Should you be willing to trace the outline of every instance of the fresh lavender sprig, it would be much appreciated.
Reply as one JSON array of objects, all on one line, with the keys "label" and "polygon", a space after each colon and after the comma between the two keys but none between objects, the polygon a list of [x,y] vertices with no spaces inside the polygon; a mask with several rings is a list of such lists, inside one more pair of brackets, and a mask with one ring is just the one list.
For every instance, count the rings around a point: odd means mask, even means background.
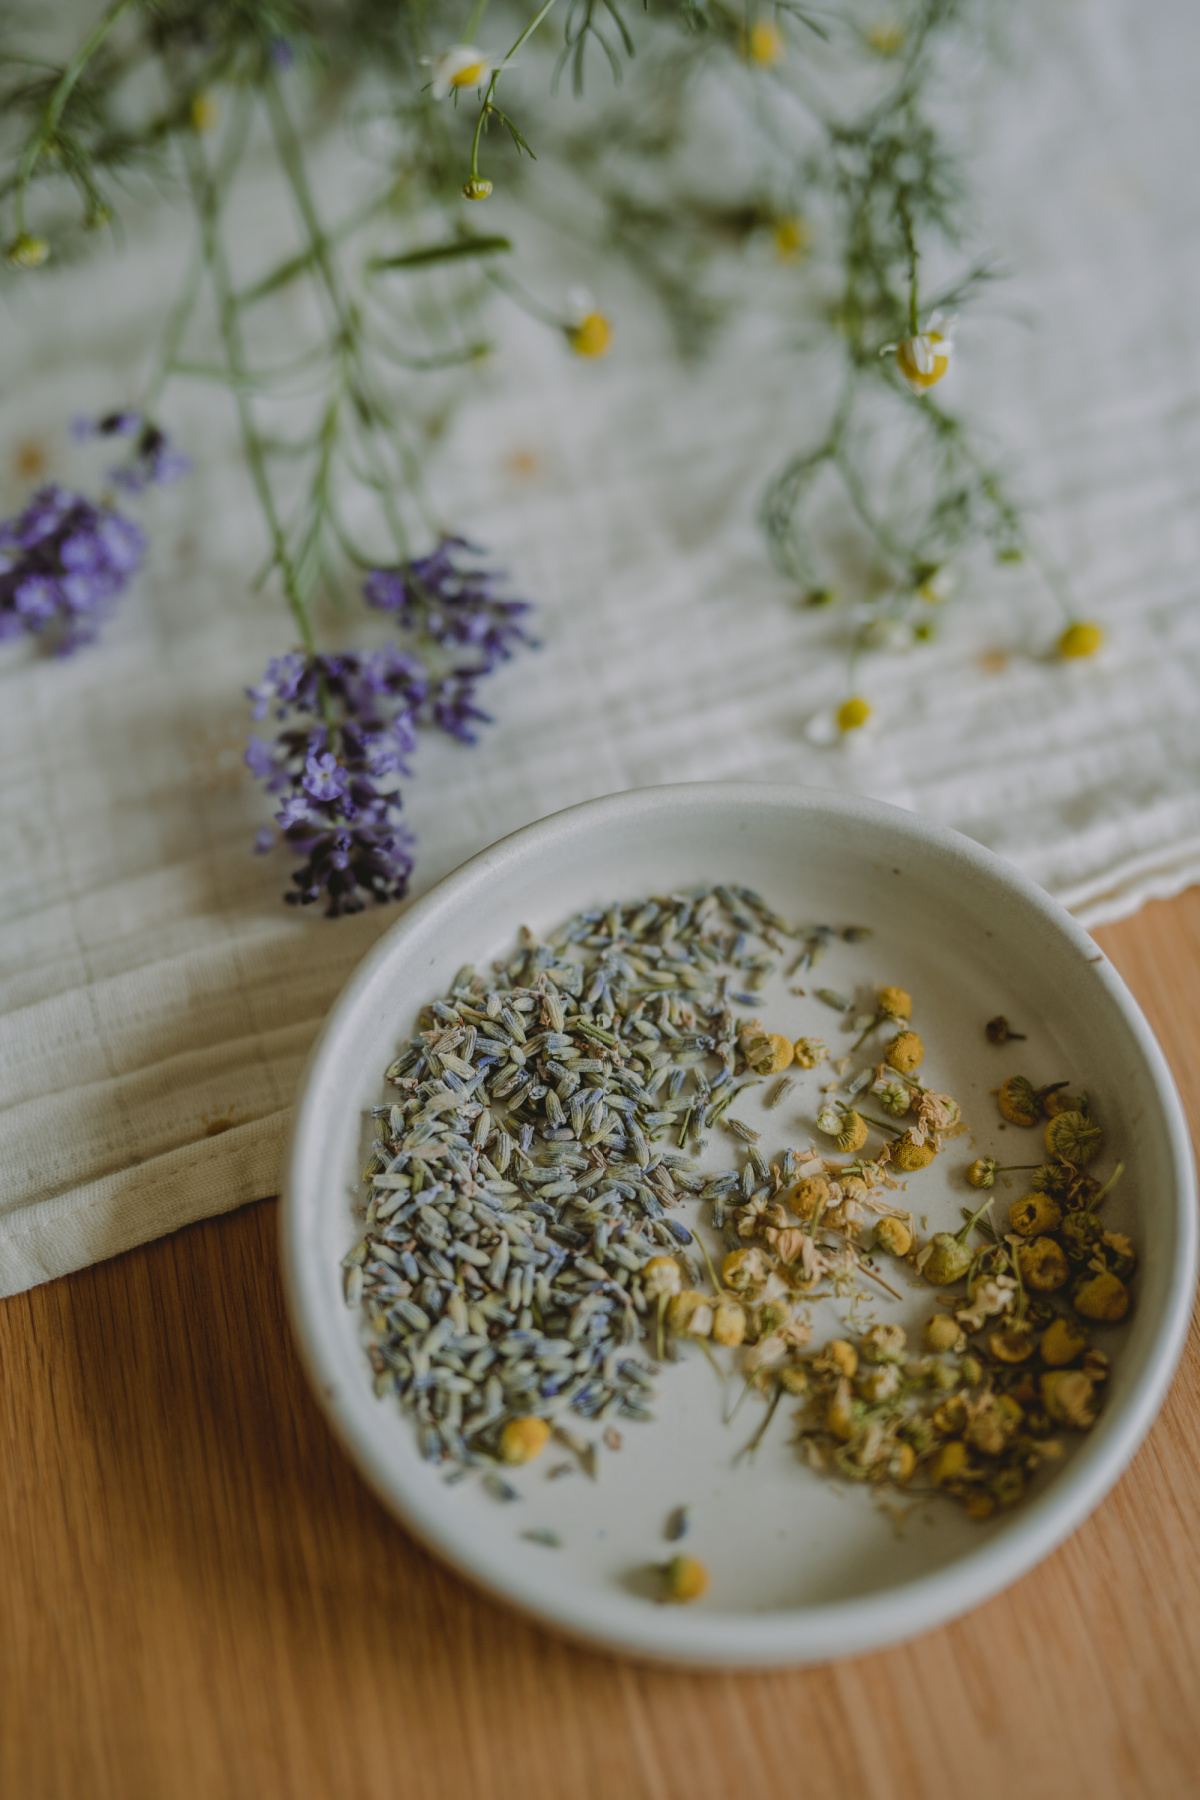
[{"label": "fresh lavender sprig", "polygon": [[[498,596],[504,577],[481,568],[461,566],[461,554],[479,555],[462,539],[448,537],[426,558],[368,573],[364,591],[371,604],[393,614],[409,646],[325,654],[300,651],[272,660],[260,685],[247,691],[258,719],[272,712],[288,725],[270,745],[252,736],[245,758],[250,769],[282,802],[275,816],[281,840],[303,859],[287,901],[305,905],[325,897],[328,917],[361,909],[369,897],[381,902],[404,896],[413,865],[413,839],[400,823],[399,776],[407,776],[419,726],[433,727],[469,744],[489,717],[478,704],[478,684],[519,645],[533,643],[520,622],[530,603]],[[265,852],[278,840],[276,833],[264,827],[255,846]]]},{"label": "fresh lavender sprig", "polygon": [[177,449],[165,432],[141,412],[121,409],[93,421],[83,418],[74,420],[72,431],[77,440],[100,437],[133,439],[127,460],[108,470],[108,477],[114,484],[130,493],[139,493],[151,485],[169,485],[191,469],[191,460]]},{"label": "fresh lavender sprig", "polygon": [[467,653],[470,663],[453,671],[456,678],[487,673],[522,645],[534,645],[521,621],[532,609],[528,602],[500,597],[506,577],[503,573],[466,565],[466,558],[484,554],[464,538],[445,535],[432,553],[394,568],[371,570],[364,585],[364,596],[372,607],[390,613],[401,630],[429,638],[446,651]]},{"label": "fresh lavender sprig", "polygon": [[[285,896],[290,904],[310,904],[325,897],[329,917],[362,910],[367,898],[382,902],[404,896],[412,869],[411,836],[399,821],[401,799],[395,777],[409,773],[407,758],[415,746],[417,714],[429,688],[417,659],[391,646],[378,652],[325,655],[296,652],[271,661],[260,685],[247,691],[258,719],[272,711],[279,720],[296,719],[269,745],[252,735],[246,754],[247,766],[282,802],[275,816],[281,840],[303,861],[292,877],[296,889]],[[259,835],[255,848],[266,852],[276,840],[267,827]]]},{"label": "fresh lavender sprig", "polygon": [[58,655],[68,655],[96,637],[99,626],[142,563],[146,545],[140,527],[116,510],[52,484],[40,489],[18,517],[0,523],[0,638],[14,637],[24,631],[39,637]]}]

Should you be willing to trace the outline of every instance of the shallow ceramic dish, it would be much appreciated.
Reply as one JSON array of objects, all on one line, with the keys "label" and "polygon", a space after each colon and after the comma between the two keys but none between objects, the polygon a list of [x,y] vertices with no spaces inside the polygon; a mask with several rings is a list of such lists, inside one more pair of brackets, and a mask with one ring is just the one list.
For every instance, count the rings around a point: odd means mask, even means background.
[{"label": "shallow ceramic dish", "polygon": [[[931,1627],[983,1600],[1029,1569],[1084,1519],[1132,1456],[1164,1399],[1187,1329],[1196,1277],[1195,1183],[1185,1122],[1163,1055],[1124,985],[1090,938],[1041,890],[986,850],[915,815],[853,796],[776,786],[717,784],[644,789],[580,805],[520,831],[467,863],[409,909],[363,962],[332,1010],[301,1083],[286,1171],[282,1244],[292,1317],[317,1394],[344,1445],[385,1504],[429,1547],[486,1589],[557,1629],[599,1646],[680,1664],[743,1667],[821,1660],[877,1647]],[[472,1479],[452,1487],[418,1455],[414,1427],[394,1402],[375,1399],[358,1316],[342,1301],[340,1261],[362,1230],[354,1215],[370,1106],[385,1097],[383,1073],[425,1003],[443,994],[459,965],[508,953],[521,923],[546,932],[583,907],[717,881],[747,884],[797,922],[869,925],[871,939],[831,950],[819,979],[851,990],[894,981],[912,991],[929,1054],[922,1076],[959,1097],[971,1131],[911,1183],[907,1202],[936,1229],[959,1221],[970,1157],[1026,1147],[1032,1139],[1001,1124],[989,1091],[1013,1071],[1087,1088],[1108,1131],[1104,1168],[1120,1157],[1127,1170],[1111,1200],[1111,1223],[1131,1232],[1142,1253],[1131,1323],[1105,1335],[1115,1363],[1100,1420],[1020,1507],[976,1524],[942,1498],[887,1509],[873,1493],[820,1479],[799,1461],[782,1408],[755,1459],[732,1460],[756,1422],[750,1406],[736,1431],[724,1424],[714,1371],[698,1353],[662,1371],[655,1424],[624,1426],[622,1451],[604,1455],[599,1480],[548,1480],[537,1462],[513,1475],[521,1500],[499,1505]],[[667,1513],[686,1503],[695,1521],[685,1547],[711,1570],[710,1593],[688,1609],[654,1604],[647,1570],[672,1552],[662,1538]],[[837,1021],[780,981],[760,1010],[795,1036]],[[812,1100],[764,1116],[774,1139],[801,1147],[811,1140]],[[906,1293],[878,1314],[906,1324],[929,1315],[932,1291],[907,1271]],[[982,1022],[1001,1011],[1028,1032],[1028,1042],[998,1050],[985,1041]],[[734,1155],[713,1132],[704,1163],[729,1167]],[[561,1549],[528,1541],[528,1530],[556,1532]]]}]

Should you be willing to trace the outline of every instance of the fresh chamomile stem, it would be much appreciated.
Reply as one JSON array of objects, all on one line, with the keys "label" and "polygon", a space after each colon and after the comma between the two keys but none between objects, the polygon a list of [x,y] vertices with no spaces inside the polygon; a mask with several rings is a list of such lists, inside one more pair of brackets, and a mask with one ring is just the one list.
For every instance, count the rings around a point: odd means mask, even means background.
[{"label": "fresh chamomile stem", "polygon": [[478,115],[473,136],[470,168],[471,182],[480,181],[478,164],[479,150],[482,133],[489,113],[493,110],[492,102],[500,74],[504,68],[542,22],[555,5],[557,0],[546,0],[533,18],[512,44],[499,65],[492,72]]},{"label": "fresh chamomile stem", "polygon": [[36,165],[47,145],[52,142],[69,99],[90,61],[107,39],[124,14],[132,10],[139,0],[114,0],[76,51],[49,95],[38,124],[26,144],[18,165],[15,187],[15,219],[18,236],[25,232],[25,196]]}]

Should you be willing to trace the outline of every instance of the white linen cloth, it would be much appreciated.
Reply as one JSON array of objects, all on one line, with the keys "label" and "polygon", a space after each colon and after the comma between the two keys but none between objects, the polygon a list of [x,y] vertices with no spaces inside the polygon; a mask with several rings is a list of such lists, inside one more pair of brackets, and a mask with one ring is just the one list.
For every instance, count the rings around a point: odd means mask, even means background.
[{"label": "white linen cloth", "polygon": [[[816,749],[805,727],[844,694],[844,620],[802,609],[767,564],[754,513],[766,478],[822,425],[794,360],[772,352],[684,369],[614,276],[617,344],[605,362],[585,365],[520,316],[506,326],[506,356],[484,373],[440,456],[436,488],[446,520],[486,544],[540,606],[541,651],[504,667],[487,690],[497,722],[474,749],[426,738],[405,805],[419,841],[417,894],[490,840],[574,801],[651,782],[744,778],[854,787],[961,829],[1010,858],[1090,923],[1118,916],[1200,877],[1200,627],[1197,504],[1200,461],[1200,186],[1193,178],[1200,8],[1119,0],[1039,7],[1038,41],[975,116],[989,240],[1017,273],[1002,299],[1035,315],[1032,329],[984,314],[962,332],[952,395],[966,415],[987,421],[1039,509],[1035,529],[1111,642],[1095,663],[1066,666],[1044,657],[1060,626],[1024,573],[986,577],[980,598],[946,610],[942,640],[917,654],[876,659],[861,676],[881,715],[878,737]],[[239,761],[249,718],[241,691],[293,637],[279,603],[248,592],[263,540],[224,397],[179,393],[163,411],[198,466],[146,509],[150,565],[98,647],[64,664],[0,647],[0,1292],[10,1293],[277,1189],[280,1145],[299,1068],[323,1016],[356,961],[397,914],[388,907],[334,923],[279,903],[291,864],[249,854],[266,803]],[[30,485],[12,473],[20,445],[47,445],[54,473],[78,472],[61,447],[67,419],[129,403],[171,293],[183,227],[161,215],[135,228],[128,251],[11,287],[5,335],[5,513]],[[265,188],[246,215],[247,242],[269,234],[278,203]]]}]

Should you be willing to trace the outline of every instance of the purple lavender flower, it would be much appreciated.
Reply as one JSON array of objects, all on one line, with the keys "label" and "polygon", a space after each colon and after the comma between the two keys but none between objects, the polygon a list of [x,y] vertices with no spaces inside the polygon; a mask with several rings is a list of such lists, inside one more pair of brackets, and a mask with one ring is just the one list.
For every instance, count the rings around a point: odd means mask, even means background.
[{"label": "purple lavender flower", "polygon": [[0,524],[0,639],[27,631],[39,636],[59,655],[67,655],[95,638],[99,626],[142,562],[146,542],[138,526],[114,509],[93,504],[85,497],[52,485],[37,491],[21,515]]},{"label": "purple lavender flower", "polygon": [[483,553],[463,538],[446,535],[432,553],[394,568],[370,570],[363,588],[369,605],[391,614],[402,629],[428,638],[444,649],[470,654],[470,665],[453,671],[456,676],[486,673],[511,656],[518,646],[534,644],[520,620],[532,610],[528,602],[501,598],[498,592],[505,582],[504,574],[468,565],[466,559]]},{"label": "purple lavender flower", "polygon": [[138,493],[150,485],[169,485],[191,469],[190,459],[175,448],[162,429],[139,412],[124,410],[106,415],[97,420],[75,419],[72,429],[76,439],[99,437],[121,437],[135,440],[127,461],[108,470],[109,479],[127,492]]},{"label": "purple lavender flower", "polygon": [[[402,802],[393,777],[409,774],[408,758],[415,745],[417,714],[428,688],[418,662],[390,646],[380,652],[315,655],[297,652],[272,660],[259,686],[248,690],[257,719],[272,711],[281,722],[296,719],[269,745],[252,736],[245,755],[248,767],[282,801],[275,817],[284,843],[304,860],[292,876],[296,891],[284,896],[292,904],[309,904],[325,896],[328,917],[361,910],[368,896],[380,902],[404,896],[412,869],[411,836],[398,822]],[[268,848],[260,831],[255,849]]]}]

